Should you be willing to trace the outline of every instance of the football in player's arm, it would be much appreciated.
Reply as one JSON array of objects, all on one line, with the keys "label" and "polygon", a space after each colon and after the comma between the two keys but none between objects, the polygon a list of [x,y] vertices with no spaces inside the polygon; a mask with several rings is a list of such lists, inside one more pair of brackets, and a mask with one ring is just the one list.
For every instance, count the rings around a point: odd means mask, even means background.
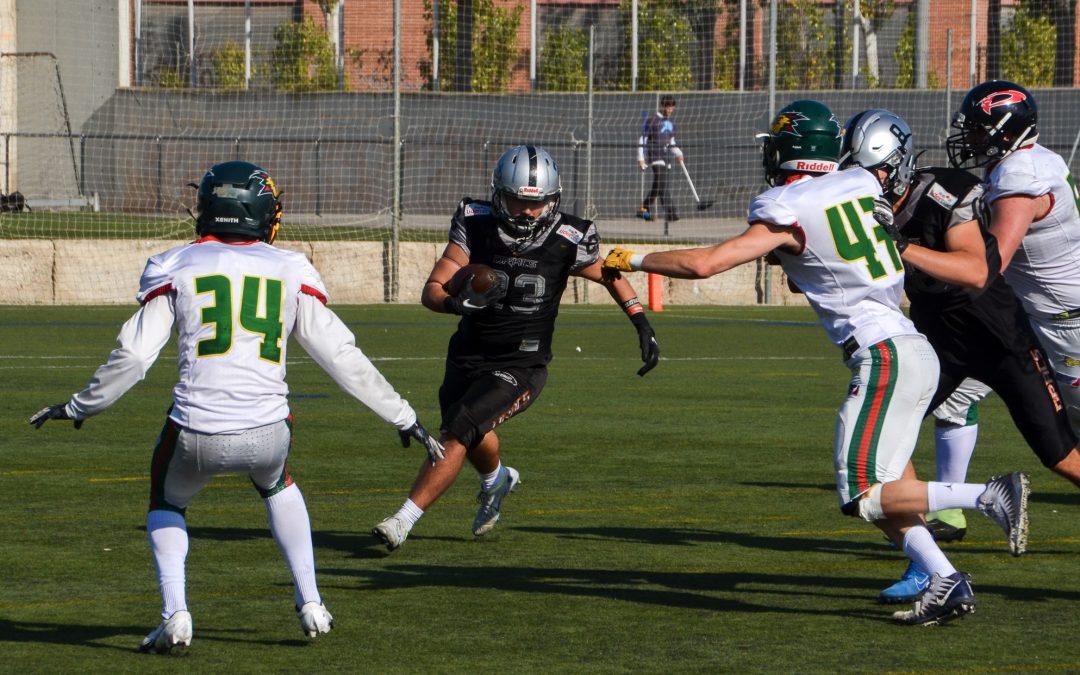
[{"label": "football in player's arm", "polygon": [[[444,462],[423,465],[401,509],[375,526],[372,533],[392,551],[400,547],[419,518],[454,482],[466,459],[480,475],[479,509],[472,526],[473,536],[484,536],[494,528],[500,517],[503,498],[518,486],[521,476],[516,469],[502,464],[497,427],[527,409],[538,398],[546,383],[556,316],[570,275],[602,284],[627,315],[635,328],[643,364],[637,372],[642,376],[656,366],[660,352],[654,332],[632,286],[626,279],[604,276],[599,255],[599,236],[594,223],[558,211],[562,188],[557,165],[549,153],[537,146],[523,145],[507,150],[494,167],[490,202],[463,198],[451,220],[448,244],[433,267],[422,291],[422,304],[433,312],[462,315],[448,345],[444,376],[439,392],[442,414],[441,439],[447,451]],[[466,283],[457,295],[447,293],[447,285],[463,267],[479,263],[492,267],[500,281],[479,292]]]}]

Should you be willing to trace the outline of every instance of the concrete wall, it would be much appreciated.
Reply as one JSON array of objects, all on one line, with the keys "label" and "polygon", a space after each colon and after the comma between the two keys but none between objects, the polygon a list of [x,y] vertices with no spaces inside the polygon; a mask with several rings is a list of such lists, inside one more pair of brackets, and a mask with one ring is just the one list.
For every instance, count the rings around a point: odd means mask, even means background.
[{"label": "concrete wall", "polygon": [[[268,168],[288,195],[288,213],[330,217],[389,212],[394,200],[393,96],[386,94],[292,94],[245,92],[118,90],[84,125],[79,155],[86,194],[99,193],[103,211],[176,214],[190,194],[185,185],[222,158],[243,158]],[[547,148],[558,161],[564,190],[561,209],[586,216],[586,200],[594,211],[587,216],[600,221],[634,215],[643,187],[634,157],[643,112],[654,108],[655,94],[608,93],[589,98],[582,94],[518,96],[413,94],[402,98],[401,209],[409,217],[436,215],[444,219],[463,194],[485,199],[494,163],[505,149],[524,140]],[[677,121],[680,142],[701,199],[716,203],[705,213],[695,211],[688,187],[677,169],[671,177],[673,194],[685,219],[743,218],[750,199],[764,188],[755,133],[767,127],[769,102],[766,92],[697,92],[680,94]],[[840,121],[867,107],[885,107],[905,117],[915,132],[922,165],[946,163],[943,132],[962,94],[939,91],[876,90],[872,91],[778,92],[777,106],[799,98],[817,98],[830,106]],[[1077,135],[1076,110],[1080,103],[1080,90],[1039,90],[1040,143],[1069,159]],[[1080,174],[1080,159],[1071,168]],[[578,142],[591,137],[591,147]]]},{"label": "concrete wall", "polygon": [[[148,257],[171,246],[164,241],[57,240],[0,240],[0,286],[3,290],[2,304],[39,305],[134,304],[140,275]],[[386,245],[373,242],[284,242],[280,246],[304,253],[319,270],[330,293],[331,304],[364,304],[385,302],[389,298]],[[710,279],[698,281],[662,279],[662,303],[680,305],[704,304],[745,305],[758,304],[762,293],[763,268],[751,263]],[[401,243],[399,303],[419,303],[421,288],[445,244],[425,243]],[[611,304],[611,299],[601,286],[573,277],[562,302],[567,303]],[[770,301],[774,304],[802,304],[806,300],[787,291],[784,275],[777,266],[771,269]],[[638,273],[629,276],[644,303],[648,296],[646,274]],[[645,254],[657,247],[642,247],[634,249]]]},{"label": "concrete wall", "polygon": [[19,52],[49,52],[55,55],[60,64],[65,96],[73,130],[77,133],[92,113],[109,99],[120,84],[120,62],[126,55],[117,53],[119,46],[128,44],[128,35],[120,36],[121,12],[117,0],[16,0],[16,47]]}]

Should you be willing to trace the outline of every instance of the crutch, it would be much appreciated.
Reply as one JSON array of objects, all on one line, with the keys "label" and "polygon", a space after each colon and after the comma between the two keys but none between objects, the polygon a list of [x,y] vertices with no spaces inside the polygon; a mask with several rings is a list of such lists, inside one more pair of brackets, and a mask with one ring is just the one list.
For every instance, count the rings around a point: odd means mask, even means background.
[{"label": "crutch", "polygon": [[684,162],[679,162],[694,198],[697,203],[697,210],[704,210],[712,206],[714,202],[712,201],[702,201],[700,198]]}]

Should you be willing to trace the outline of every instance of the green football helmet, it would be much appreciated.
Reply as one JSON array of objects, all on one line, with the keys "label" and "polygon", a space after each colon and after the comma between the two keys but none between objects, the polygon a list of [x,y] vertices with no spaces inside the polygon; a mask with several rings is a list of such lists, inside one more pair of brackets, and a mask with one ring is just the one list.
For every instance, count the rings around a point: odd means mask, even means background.
[{"label": "green football helmet", "polygon": [[195,215],[197,233],[201,236],[213,234],[232,234],[272,243],[276,236],[280,223],[282,211],[280,200],[280,192],[271,176],[263,169],[251,163],[240,161],[231,161],[218,164],[209,169],[198,186],[197,203]]},{"label": "green football helmet", "polygon": [[762,142],[762,153],[766,182],[771,186],[781,185],[790,174],[815,174],[835,171],[838,167],[843,131],[841,126],[829,108],[820,102],[812,100],[797,100],[784,107],[773,120],[768,133],[758,134],[757,138]]}]

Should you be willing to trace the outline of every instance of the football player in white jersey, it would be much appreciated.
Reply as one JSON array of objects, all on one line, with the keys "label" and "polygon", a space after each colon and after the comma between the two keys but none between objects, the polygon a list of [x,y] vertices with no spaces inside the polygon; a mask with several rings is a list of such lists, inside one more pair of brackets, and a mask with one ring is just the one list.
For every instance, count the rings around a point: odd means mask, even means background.
[{"label": "football player in white jersey", "polygon": [[[985,167],[985,218],[998,243],[1002,264],[1002,274],[1021,300],[1039,340],[1049,356],[1073,428],[1080,434],[1080,195],[1067,165],[1059,155],[1038,144],[1037,109],[1034,97],[1020,85],[1005,80],[992,80],[975,86],[968,92],[951,122],[956,131],[947,139],[948,160],[957,168]],[[1080,473],[1080,453],[1074,450],[1053,470],[1069,478]]]},{"label": "football player in white jersey", "polygon": [[839,410],[834,455],[840,507],[844,515],[859,516],[876,525],[915,562],[933,573],[931,587],[911,610],[894,613],[893,619],[904,624],[937,624],[973,611],[976,602],[967,575],[955,569],[926,528],[921,514],[939,508],[978,508],[1005,529],[1013,555],[1023,553],[1027,536],[1026,477],[1021,474],[993,477],[987,484],[922,482],[905,472],[916,443],[920,425],[937,385],[939,366],[934,350],[899,308],[905,273],[892,239],[873,217],[874,203],[883,193],[876,176],[861,167],[836,172],[843,131],[830,110],[818,101],[798,100],[783,108],[762,138],[766,180],[773,187],[751,201],[746,232],[714,246],[637,255],[626,249],[614,249],[603,262],[606,269],[621,272],[641,270],[678,278],[706,278],[772,253],[814,308],[831,340],[841,349],[852,376],[846,399]]},{"label": "football player in white jersey", "polygon": [[327,292],[317,271],[302,254],[272,247],[281,219],[280,192],[270,175],[252,163],[233,161],[212,166],[199,184],[195,217],[198,240],[150,257],[144,269],[137,298],[141,308],[121,327],[118,344],[84,389],[65,402],[45,408],[29,420],[38,429],[48,420],[73,420],[76,428],[87,418],[105,411],[144,377],[175,329],[177,334],[179,379],[173,390],[173,401],[152,458],[150,502],[146,526],[163,602],[162,621],[139,645],[141,651],[164,653],[186,650],[192,640],[192,620],[186,599],[185,560],[189,545],[184,512],[196,494],[219,472],[246,473],[264,501],[271,532],[282,551],[294,583],[294,600],[302,629],[310,638],[330,631],[334,620],[324,605],[316,583],[310,523],[304,499],[287,468],[292,422],[287,399],[286,348],[290,334],[345,391],[396,427],[406,448],[414,438],[424,445],[432,462],[442,458],[442,445],[427,433],[414,412],[356,345],[354,335],[327,305]]},{"label": "football player in white jersey", "polygon": [[[874,216],[893,238],[905,264],[905,284],[911,320],[936,349],[941,366],[938,388],[933,400],[938,482],[965,482],[977,432],[976,404],[993,388],[1004,402],[1019,432],[1044,465],[1059,472],[1067,456],[1076,452],[1077,443],[1045,353],[1017,297],[1001,275],[997,242],[976,217],[976,205],[984,190],[980,179],[964,169],[936,167],[915,168],[916,150],[912,130],[902,118],[888,110],[872,109],[855,114],[846,124],[840,166],[859,165],[877,174],[888,201],[879,201]],[[900,581],[880,593],[882,602],[914,601],[929,584],[930,576],[911,564]],[[927,515],[929,529],[940,542],[943,523],[936,530],[933,516],[960,525],[944,532],[957,540],[966,533],[966,520],[961,510]],[[1064,476],[1076,482],[1080,476]]]}]

